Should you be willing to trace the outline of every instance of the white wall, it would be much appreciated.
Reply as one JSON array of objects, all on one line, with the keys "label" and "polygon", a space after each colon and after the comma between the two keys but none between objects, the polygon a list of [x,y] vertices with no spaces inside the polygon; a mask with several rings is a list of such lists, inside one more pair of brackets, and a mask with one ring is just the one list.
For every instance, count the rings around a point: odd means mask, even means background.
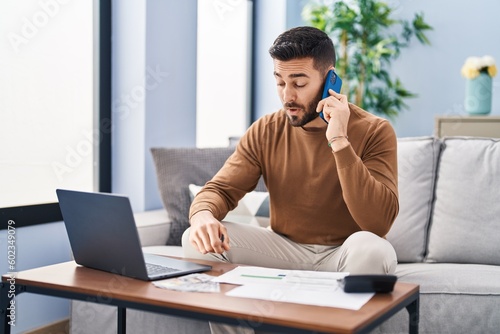
[{"label": "white wall", "polygon": [[[500,21],[497,16],[500,11],[500,2],[495,0],[460,1],[452,0],[433,1],[429,0],[403,1],[398,12],[399,17],[408,19],[416,12],[424,12],[426,21],[435,28],[428,33],[432,46],[423,46],[418,43],[413,43],[410,49],[403,50],[401,57],[393,64],[392,73],[398,76],[408,89],[418,94],[417,98],[408,100],[409,110],[402,113],[393,124],[399,137],[430,135],[434,133],[434,119],[436,115],[466,115],[464,107],[465,79],[460,75],[460,70],[466,58],[473,55],[481,56],[487,54],[492,55],[500,65],[500,38],[497,34],[500,30]],[[500,76],[495,76],[493,83],[492,115],[500,115]]]},{"label": "white wall", "polygon": [[258,0],[255,7],[256,13],[255,31],[257,42],[254,61],[255,67],[255,98],[254,102],[255,118],[277,111],[281,106],[279,98],[277,94],[276,83],[273,74],[273,63],[268,50],[278,35],[284,31],[287,27],[287,0],[280,0],[266,1]]},{"label": "white wall", "polygon": [[161,207],[155,172],[149,148],[156,146],[166,146],[175,147],[195,145],[196,113],[195,85],[196,81],[196,0],[142,0],[140,1],[114,1],[113,6],[113,87],[112,191],[129,196],[134,211],[142,211]]},{"label": "white wall", "polygon": [[[143,159],[145,166],[143,179],[145,192],[143,210],[162,208],[150,148],[159,146],[180,147],[195,147],[196,119],[196,100],[195,96],[196,70],[196,56],[197,0],[148,0],[146,15],[146,72],[153,70],[156,85],[149,90],[146,101],[145,139],[142,156],[134,157],[139,160]],[[140,210],[139,206],[134,209]]]},{"label": "white wall", "polygon": [[133,207],[137,210],[143,210],[145,193],[144,181],[145,169],[144,153],[145,147],[145,106],[148,95],[146,84],[146,0],[130,1],[113,1],[112,6],[112,125],[112,191],[129,196]]}]

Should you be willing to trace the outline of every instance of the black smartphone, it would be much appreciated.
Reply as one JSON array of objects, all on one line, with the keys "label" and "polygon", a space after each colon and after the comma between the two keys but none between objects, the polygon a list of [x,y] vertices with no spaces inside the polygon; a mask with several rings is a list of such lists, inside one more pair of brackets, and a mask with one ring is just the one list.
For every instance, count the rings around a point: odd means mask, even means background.
[{"label": "black smartphone", "polygon": [[343,278],[343,288],[345,292],[363,293],[366,292],[387,293],[392,292],[395,284],[397,280],[397,276],[393,275],[349,275]]},{"label": "black smartphone", "polygon": [[[328,73],[324,86],[323,90],[322,99],[323,99],[329,96],[328,92],[330,88],[339,94],[342,86],[342,81],[340,77],[338,76],[334,70],[330,70]],[[327,123],[329,123],[325,120],[322,110],[319,114],[322,119]]]}]

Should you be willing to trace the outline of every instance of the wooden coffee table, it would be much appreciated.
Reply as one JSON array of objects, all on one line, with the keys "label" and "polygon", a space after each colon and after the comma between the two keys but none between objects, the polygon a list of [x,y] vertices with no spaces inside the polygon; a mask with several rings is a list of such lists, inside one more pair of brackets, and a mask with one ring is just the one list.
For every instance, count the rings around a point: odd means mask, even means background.
[{"label": "wooden coffee table", "polygon": [[[419,285],[396,282],[394,291],[389,294],[377,294],[358,311],[336,308],[314,306],[225,296],[226,292],[232,289],[235,285],[221,284],[221,293],[208,293],[180,292],[157,288],[151,283],[82,267],[72,261],[64,263],[18,272],[14,281],[7,275],[2,276],[1,297],[0,333],[10,333],[8,310],[10,303],[9,295],[15,289],[17,294],[26,292],[118,306],[118,333],[125,333],[126,308],[130,308],[203,320],[223,322],[236,325],[243,325],[265,331],[275,331],[293,333],[359,333],[368,332],[403,308],[407,309],[410,315],[409,333],[418,333],[419,308]],[[204,261],[192,261],[212,265],[213,269],[206,274],[218,276],[236,267],[236,265]]]}]

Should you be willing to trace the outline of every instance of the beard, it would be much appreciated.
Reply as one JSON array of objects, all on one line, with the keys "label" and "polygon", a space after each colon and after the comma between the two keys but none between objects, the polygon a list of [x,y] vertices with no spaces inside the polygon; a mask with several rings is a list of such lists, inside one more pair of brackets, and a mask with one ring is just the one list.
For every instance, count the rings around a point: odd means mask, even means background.
[{"label": "beard", "polygon": [[292,102],[283,104],[283,108],[286,110],[292,108],[298,108],[303,109],[304,113],[301,117],[293,115],[286,114],[289,122],[291,126],[298,127],[303,126],[313,120],[319,117],[319,113],[315,111],[319,102],[322,98],[322,93],[321,89],[317,96],[306,106]]}]

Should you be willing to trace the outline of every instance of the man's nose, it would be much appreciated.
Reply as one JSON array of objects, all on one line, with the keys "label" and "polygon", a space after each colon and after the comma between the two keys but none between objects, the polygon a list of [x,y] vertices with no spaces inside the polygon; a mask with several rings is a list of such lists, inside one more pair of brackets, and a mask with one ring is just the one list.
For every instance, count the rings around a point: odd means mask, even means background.
[{"label": "man's nose", "polygon": [[283,90],[283,102],[285,103],[290,102],[294,102],[296,98],[296,96],[294,90],[289,86],[285,86],[285,87]]}]

